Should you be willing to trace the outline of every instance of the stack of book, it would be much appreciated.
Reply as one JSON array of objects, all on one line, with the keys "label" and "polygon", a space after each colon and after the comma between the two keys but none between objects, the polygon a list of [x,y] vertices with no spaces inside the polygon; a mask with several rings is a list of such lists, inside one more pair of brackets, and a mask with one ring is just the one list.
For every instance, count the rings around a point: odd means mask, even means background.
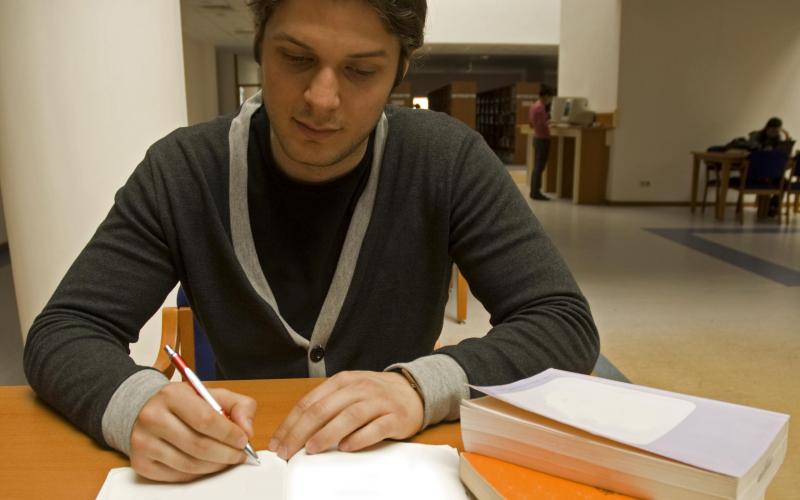
[{"label": "stack of book", "polygon": [[[789,415],[551,369],[528,379],[504,386],[473,388],[489,396],[463,402],[461,409],[462,437],[465,451],[494,458],[557,477],[640,498],[669,499],[761,499],[783,460],[787,449]],[[463,482],[480,498],[502,498],[476,492],[471,484],[480,484],[467,455],[462,458],[461,474]]]}]

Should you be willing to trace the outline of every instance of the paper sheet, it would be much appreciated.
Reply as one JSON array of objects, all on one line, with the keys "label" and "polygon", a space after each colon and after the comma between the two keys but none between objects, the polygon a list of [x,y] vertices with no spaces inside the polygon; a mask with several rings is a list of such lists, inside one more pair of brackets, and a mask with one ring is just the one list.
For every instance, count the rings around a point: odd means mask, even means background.
[{"label": "paper sheet", "polygon": [[356,453],[346,453],[334,451],[316,455],[307,455],[303,452],[292,458],[289,473],[287,500],[325,499],[330,500],[378,499],[407,500],[436,499],[458,500],[467,498],[459,478],[459,459],[457,451],[451,447],[406,443],[384,443],[369,450]]},{"label": "paper sheet", "polygon": [[212,500],[257,498],[262,499],[313,500],[410,499],[436,498],[459,500],[468,498],[458,476],[459,459],[457,451],[453,447],[403,443],[384,443],[365,451],[352,453],[333,451],[315,455],[306,455],[303,449],[287,463],[268,451],[258,451],[262,465],[242,464],[215,475],[185,484],[167,484],[150,481],[139,477],[130,467],[111,469],[97,498],[99,500]]}]

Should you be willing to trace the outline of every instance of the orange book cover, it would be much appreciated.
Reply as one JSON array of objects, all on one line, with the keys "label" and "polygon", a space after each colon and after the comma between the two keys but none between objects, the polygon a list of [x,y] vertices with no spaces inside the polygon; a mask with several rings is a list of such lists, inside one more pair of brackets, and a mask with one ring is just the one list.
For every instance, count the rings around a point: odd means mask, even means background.
[{"label": "orange book cover", "polygon": [[[530,500],[592,500],[597,499],[610,500],[633,499],[627,496],[553,476],[517,465],[482,455],[463,451],[461,477],[464,482],[480,500],[489,499]],[[492,490],[487,495],[483,495],[469,484],[474,481],[477,476],[488,488],[480,488],[484,491]],[[473,474],[464,470],[470,468],[476,473]]]}]

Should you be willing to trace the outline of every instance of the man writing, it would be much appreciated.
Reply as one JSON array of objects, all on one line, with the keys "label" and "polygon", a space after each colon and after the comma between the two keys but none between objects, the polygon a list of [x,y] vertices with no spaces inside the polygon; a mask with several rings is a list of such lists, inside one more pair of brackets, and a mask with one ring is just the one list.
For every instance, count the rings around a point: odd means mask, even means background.
[{"label": "man writing", "polygon": [[549,154],[550,144],[549,116],[548,109],[554,94],[551,89],[543,87],[536,102],[529,108],[529,124],[534,132],[534,167],[531,182],[530,198],[535,200],[547,201],[550,199],[542,193],[541,188],[542,176],[547,164]]},{"label": "man writing", "polygon": [[[444,115],[384,107],[392,88],[406,75],[413,52],[422,45],[426,6],[425,0],[259,0],[251,3],[256,23],[255,53],[263,72],[263,90],[233,115],[176,131],[153,145],[115,200],[113,208],[30,329],[24,358],[27,377],[39,395],[99,442],[127,453],[138,474],[160,481],[186,481],[242,461],[256,408],[252,398],[222,390],[212,392],[233,420],[216,415],[186,384],[170,384],[159,372],[133,364],[126,349],[179,280],[211,342],[220,379],[331,376],[297,404],[270,440],[269,448],[288,459],[303,447],[311,454],[334,447],[353,452],[388,438],[403,439],[438,421],[457,419],[460,399],[470,396],[466,384],[498,384],[529,376],[551,366],[589,372],[598,354],[598,336],[587,304],[562,261],[492,151],[475,132]],[[486,337],[431,351],[441,330],[452,262],[456,262],[491,315],[493,327]]]}]

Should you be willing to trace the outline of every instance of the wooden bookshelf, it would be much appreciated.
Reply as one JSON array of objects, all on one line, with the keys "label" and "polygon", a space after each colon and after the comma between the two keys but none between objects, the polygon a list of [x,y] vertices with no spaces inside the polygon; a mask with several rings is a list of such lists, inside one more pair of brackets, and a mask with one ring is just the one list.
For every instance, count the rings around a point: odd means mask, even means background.
[{"label": "wooden bookshelf", "polygon": [[476,101],[477,114],[476,119],[476,128],[503,162],[509,164],[526,164],[526,139],[520,130],[519,125],[527,124],[529,108],[537,100],[541,85],[537,82],[521,82],[513,85],[478,93]]},{"label": "wooden bookshelf", "polygon": [[396,106],[407,107],[413,107],[413,95],[410,82],[402,82],[392,90],[389,99],[389,104],[392,104]]},{"label": "wooden bookshelf", "polygon": [[429,104],[429,109],[446,113],[463,122],[473,129],[476,129],[476,98],[477,86],[476,82],[466,81],[455,81],[428,94]]}]

